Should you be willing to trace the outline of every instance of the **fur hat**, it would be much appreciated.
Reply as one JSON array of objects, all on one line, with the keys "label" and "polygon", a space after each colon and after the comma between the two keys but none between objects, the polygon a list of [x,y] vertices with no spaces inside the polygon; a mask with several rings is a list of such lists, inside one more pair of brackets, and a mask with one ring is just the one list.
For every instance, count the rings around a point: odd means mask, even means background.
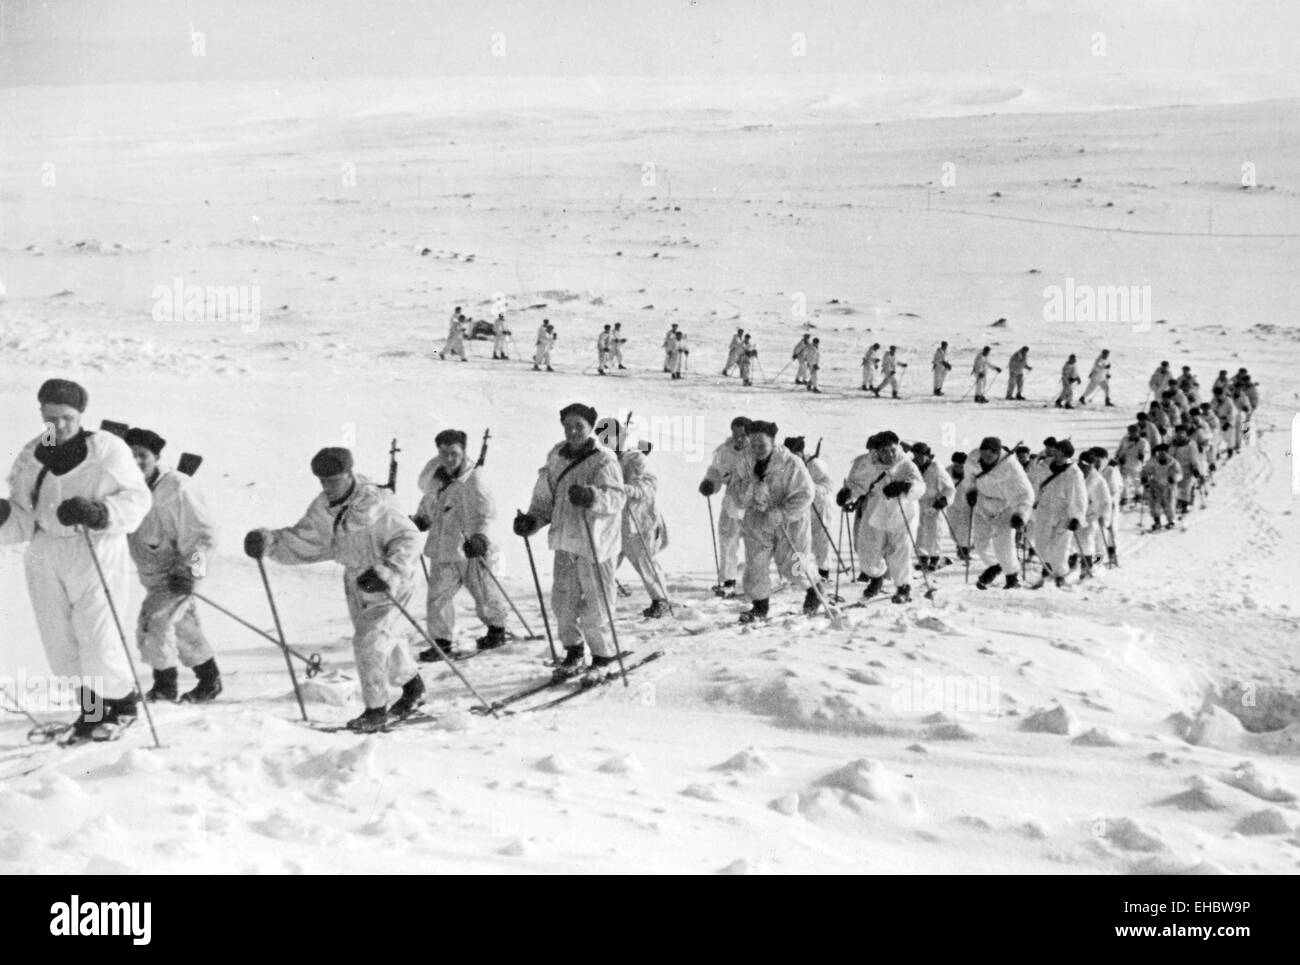
[{"label": "fur hat", "polygon": [[805,452],[805,437],[801,436],[791,436],[784,439],[783,444],[786,449],[793,453],[801,455]]},{"label": "fur hat", "polygon": [[353,467],[353,458],[351,453],[348,449],[340,447],[328,447],[320,450],[311,460],[310,467],[313,474],[320,479],[339,475],[351,471]]},{"label": "fur hat", "polygon": [[85,389],[77,383],[69,380],[59,379],[50,379],[43,383],[38,391],[38,402],[43,405],[48,404],[66,405],[76,409],[80,412],[84,412],[88,404],[88,395]]},{"label": "fur hat", "polygon": [[165,440],[149,429],[137,428],[130,428],[125,434],[124,439],[128,446],[145,448],[157,457],[166,444]]},{"label": "fur hat", "polygon": [[985,452],[994,452],[1000,455],[1003,451],[1003,447],[1000,438],[991,436],[983,438],[978,449]]},{"label": "fur hat", "polygon": [[560,410],[560,419],[562,421],[572,415],[576,415],[583,419],[590,427],[594,427],[598,419],[597,411],[592,407],[579,403],[573,403]]},{"label": "fur hat", "polygon": [[761,420],[752,420],[746,430],[747,435],[765,434],[774,440],[779,429],[775,423]]},{"label": "fur hat", "polygon": [[869,441],[869,447],[875,449],[882,448],[889,445],[895,445],[899,444],[899,438],[896,433],[890,430],[883,430],[873,436],[874,442]]},{"label": "fur hat", "polygon": [[439,432],[435,437],[435,446],[442,446],[459,444],[464,449],[467,445],[467,437],[466,433],[460,430],[450,429],[446,429]]}]

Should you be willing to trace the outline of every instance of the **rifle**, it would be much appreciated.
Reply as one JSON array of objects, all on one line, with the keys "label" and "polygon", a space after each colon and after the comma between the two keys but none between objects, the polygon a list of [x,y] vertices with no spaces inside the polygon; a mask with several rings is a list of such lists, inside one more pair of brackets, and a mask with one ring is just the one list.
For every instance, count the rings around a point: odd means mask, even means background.
[{"label": "rifle", "polygon": [[387,488],[395,495],[398,470],[397,454],[402,451],[397,445],[397,441],[395,437],[391,440],[389,452],[389,465],[387,483],[381,488]]},{"label": "rifle", "polygon": [[819,458],[823,439],[819,437],[817,445],[812,458]]},{"label": "rifle", "polygon": [[[177,466],[178,471],[188,476],[193,476],[203,461],[203,456],[183,451],[180,457]],[[124,439],[130,427],[125,423],[118,422],[111,420],[101,420],[100,430],[107,431]]]},{"label": "rifle", "polygon": [[488,448],[488,444],[490,437],[490,429],[485,429],[481,445],[480,454],[476,463],[476,468],[482,467],[485,463]]}]

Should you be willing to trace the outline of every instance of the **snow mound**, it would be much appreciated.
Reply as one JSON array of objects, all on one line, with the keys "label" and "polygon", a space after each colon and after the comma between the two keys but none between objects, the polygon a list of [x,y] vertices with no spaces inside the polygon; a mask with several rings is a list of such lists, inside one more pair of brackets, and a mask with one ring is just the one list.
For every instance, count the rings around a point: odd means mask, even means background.
[{"label": "snow mound", "polygon": [[765,873],[765,865],[758,861],[753,861],[747,858],[740,858],[719,869],[716,873],[727,875],[737,875],[760,874]]},{"label": "snow mound", "polygon": [[928,727],[924,734],[925,738],[931,740],[964,741],[969,741],[977,739],[978,734],[959,722],[942,722]]},{"label": "snow mound", "polygon": [[534,765],[535,769],[545,773],[558,775],[572,773],[574,767],[566,758],[557,754],[552,754],[538,760]]},{"label": "snow mound", "polygon": [[920,815],[920,803],[918,797],[902,777],[874,759],[863,758],[848,763],[824,776],[815,783],[814,787],[840,791],[852,797],[862,799],[913,816]]},{"label": "snow mound", "polygon": [[716,789],[713,785],[695,783],[688,786],[680,792],[681,795],[708,802],[716,802],[721,799]]},{"label": "snow mound", "polygon": [[1221,778],[1225,783],[1244,791],[1259,799],[1275,803],[1296,803],[1298,795],[1295,791],[1283,785],[1280,777],[1272,772],[1259,768],[1254,762],[1246,761],[1237,765],[1230,774]]},{"label": "snow mound", "polygon": [[1159,805],[1174,807],[1189,811],[1227,811],[1244,810],[1252,800],[1250,796],[1217,780],[1203,775],[1195,775],[1188,780],[1189,786],[1187,790],[1155,802]]},{"label": "snow mound", "polygon": [[1118,747],[1123,746],[1129,742],[1127,735],[1115,729],[1103,727],[1094,727],[1073,738],[1071,743],[1075,745],[1097,747]]},{"label": "snow mound", "polygon": [[373,737],[368,737],[359,744],[345,748],[332,748],[324,753],[314,754],[292,767],[292,773],[297,777],[308,780],[324,780],[327,789],[336,789],[364,780],[373,780],[376,775],[377,745]]},{"label": "snow mound", "polygon": [[1134,862],[1130,867],[1130,874],[1137,875],[1222,875],[1228,872],[1213,863],[1163,855],[1152,855]]},{"label": "snow mound", "polygon": [[62,774],[56,772],[42,776],[40,787],[31,793],[31,797],[51,802],[70,801],[82,800],[89,797],[77,782]]},{"label": "snow mound", "polygon": [[1142,827],[1129,817],[1105,821],[1104,838],[1123,850],[1149,852],[1164,851],[1167,847],[1161,838],[1152,831]]},{"label": "snow mound", "polygon": [[90,777],[141,776],[156,774],[166,770],[166,765],[155,753],[133,747],[119,756],[116,761],[97,768],[90,772]]},{"label": "snow mound", "polygon": [[1185,740],[1190,744],[1225,750],[1240,748],[1244,742],[1245,729],[1237,718],[1219,706],[1210,705],[1203,708],[1192,721],[1184,736]]},{"label": "snow mound", "polygon": [[263,820],[250,822],[249,828],[267,837],[281,841],[306,844],[320,842],[319,830],[308,823],[300,821],[282,809],[276,809]]},{"label": "snow mound", "polygon": [[13,862],[30,859],[44,847],[45,843],[40,834],[24,828],[10,831],[0,838],[0,861]]},{"label": "snow mound", "polygon": [[1020,730],[1030,732],[1054,734],[1068,736],[1075,732],[1079,725],[1074,715],[1063,705],[1048,709],[1039,709],[1032,712],[1020,724]]},{"label": "snow mound", "polygon": [[628,775],[643,772],[646,767],[632,754],[622,754],[610,758],[598,765],[597,770],[603,773],[621,775]]},{"label": "snow mound", "polygon": [[899,736],[894,730],[881,724],[851,698],[845,695],[814,692],[811,684],[803,685],[786,676],[763,683],[725,684],[713,689],[708,698],[711,702],[736,705],[749,712],[768,717],[777,725],[794,729],[860,736]]},{"label": "snow mound", "polygon": [[1234,827],[1235,832],[1245,835],[1261,835],[1288,834],[1292,829],[1286,817],[1278,810],[1274,808],[1266,808],[1252,813],[1241,819]]},{"label": "snow mound", "polygon": [[332,706],[346,706],[359,695],[359,688],[355,679],[335,669],[328,674],[312,678],[301,683],[300,688],[304,701]]},{"label": "snow mound", "polygon": [[959,635],[959,631],[953,626],[935,614],[928,614],[923,616],[914,616],[913,623],[920,628],[947,635]]},{"label": "snow mound", "polygon": [[717,765],[713,766],[712,770],[733,773],[741,773],[753,775],[775,773],[775,768],[761,750],[755,747],[749,747]]},{"label": "snow mound", "polygon": [[383,810],[362,826],[359,833],[370,836],[411,841],[422,841],[428,838],[428,827],[424,821],[395,802],[385,805]]}]

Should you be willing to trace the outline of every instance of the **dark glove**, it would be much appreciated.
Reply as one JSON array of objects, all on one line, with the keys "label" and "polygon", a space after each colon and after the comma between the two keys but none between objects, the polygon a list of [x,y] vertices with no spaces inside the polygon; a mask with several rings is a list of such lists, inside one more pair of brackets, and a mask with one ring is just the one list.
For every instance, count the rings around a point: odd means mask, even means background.
[{"label": "dark glove", "polygon": [[4,525],[11,513],[11,503],[6,499],[0,498],[0,526]]},{"label": "dark glove", "polygon": [[568,494],[570,502],[575,506],[582,508],[589,508],[594,505],[596,497],[596,491],[594,487],[581,485],[575,483],[569,487]]},{"label": "dark glove", "polygon": [[967,491],[965,498],[968,505],[973,508],[977,503],[979,495],[977,489],[971,489]]},{"label": "dark glove", "polygon": [[893,498],[901,496],[907,493],[911,487],[911,483],[903,480],[887,482],[882,489],[883,495],[887,498]]},{"label": "dark glove", "polygon": [[1013,514],[1010,518],[1009,522],[1013,529],[1020,530],[1025,526],[1023,518],[1018,514]]},{"label": "dark glove", "polygon": [[1121,467],[1125,466],[1126,462],[1126,458],[1122,457],[1117,459],[1117,464]]},{"label": "dark glove", "polygon": [[1071,518],[1067,524],[1067,529],[1072,532],[1076,532],[1080,529],[1081,523],[1077,518]]},{"label": "dark glove", "polygon": [[252,530],[245,535],[244,542],[244,552],[250,557],[254,559],[261,559],[265,553],[267,541],[265,532],[262,530]]},{"label": "dark glove", "polygon": [[196,579],[193,573],[187,568],[169,573],[167,581],[167,589],[171,592],[179,594],[188,595],[194,591]]},{"label": "dark glove", "polygon": [[947,497],[943,496],[938,496],[931,505],[936,510],[941,511],[946,508],[949,504]]},{"label": "dark glove", "polygon": [[383,593],[389,590],[389,584],[381,577],[377,574],[373,568],[369,568],[361,574],[357,579],[357,586],[363,591],[369,593]]},{"label": "dark glove", "polygon": [[835,500],[838,507],[847,508],[851,498],[851,492],[850,488],[846,486],[841,488],[838,492]]},{"label": "dark glove", "polygon": [[706,478],[700,484],[698,488],[700,494],[708,497],[715,493],[717,490],[716,484],[711,480]]},{"label": "dark glove", "polygon": [[535,517],[517,510],[516,516],[513,522],[513,532],[518,536],[525,538],[537,532],[541,527],[540,523]]},{"label": "dark glove", "polygon": [[467,558],[481,558],[487,555],[489,548],[489,543],[485,535],[479,533],[475,533],[467,538],[462,547],[464,553]]},{"label": "dark glove", "polygon": [[945,370],[950,371],[951,371],[952,367],[953,366],[949,363],[944,363]]},{"label": "dark glove", "polygon": [[420,532],[427,532],[430,527],[430,523],[428,519],[420,515],[414,515],[409,518]]},{"label": "dark glove", "polygon": [[64,526],[84,525],[88,529],[97,530],[106,528],[108,524],[108,510],[103,504],[81,496],[76,496],[63,501],[56,510],[57,519]]}]

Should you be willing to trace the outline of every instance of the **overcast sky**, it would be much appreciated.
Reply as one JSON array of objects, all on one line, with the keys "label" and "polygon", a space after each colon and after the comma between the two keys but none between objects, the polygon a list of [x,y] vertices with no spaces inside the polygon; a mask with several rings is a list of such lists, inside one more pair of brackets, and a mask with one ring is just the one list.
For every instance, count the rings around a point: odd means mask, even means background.
[{"label": "overcast sky", "polygon": [[[523,75],[650,75],[809,72],[895,74],[923,71],[1097,70],[1092,34],[1105,33],[1107,71],[1173,70],[1204,74],[1245,71],[1295,76],[1300,40],[1300,2],[1243,0],[724,0],[207,0],[0,0],[0,85],[158,80],[239,80],[336,78],[352,76]],[[806,36],[806,57],[792,56],[795,33]],[[193,56],[191,30],[203,35],[204,57]],[[493,56],[493,41],[504,42],[504,56]]]}]

